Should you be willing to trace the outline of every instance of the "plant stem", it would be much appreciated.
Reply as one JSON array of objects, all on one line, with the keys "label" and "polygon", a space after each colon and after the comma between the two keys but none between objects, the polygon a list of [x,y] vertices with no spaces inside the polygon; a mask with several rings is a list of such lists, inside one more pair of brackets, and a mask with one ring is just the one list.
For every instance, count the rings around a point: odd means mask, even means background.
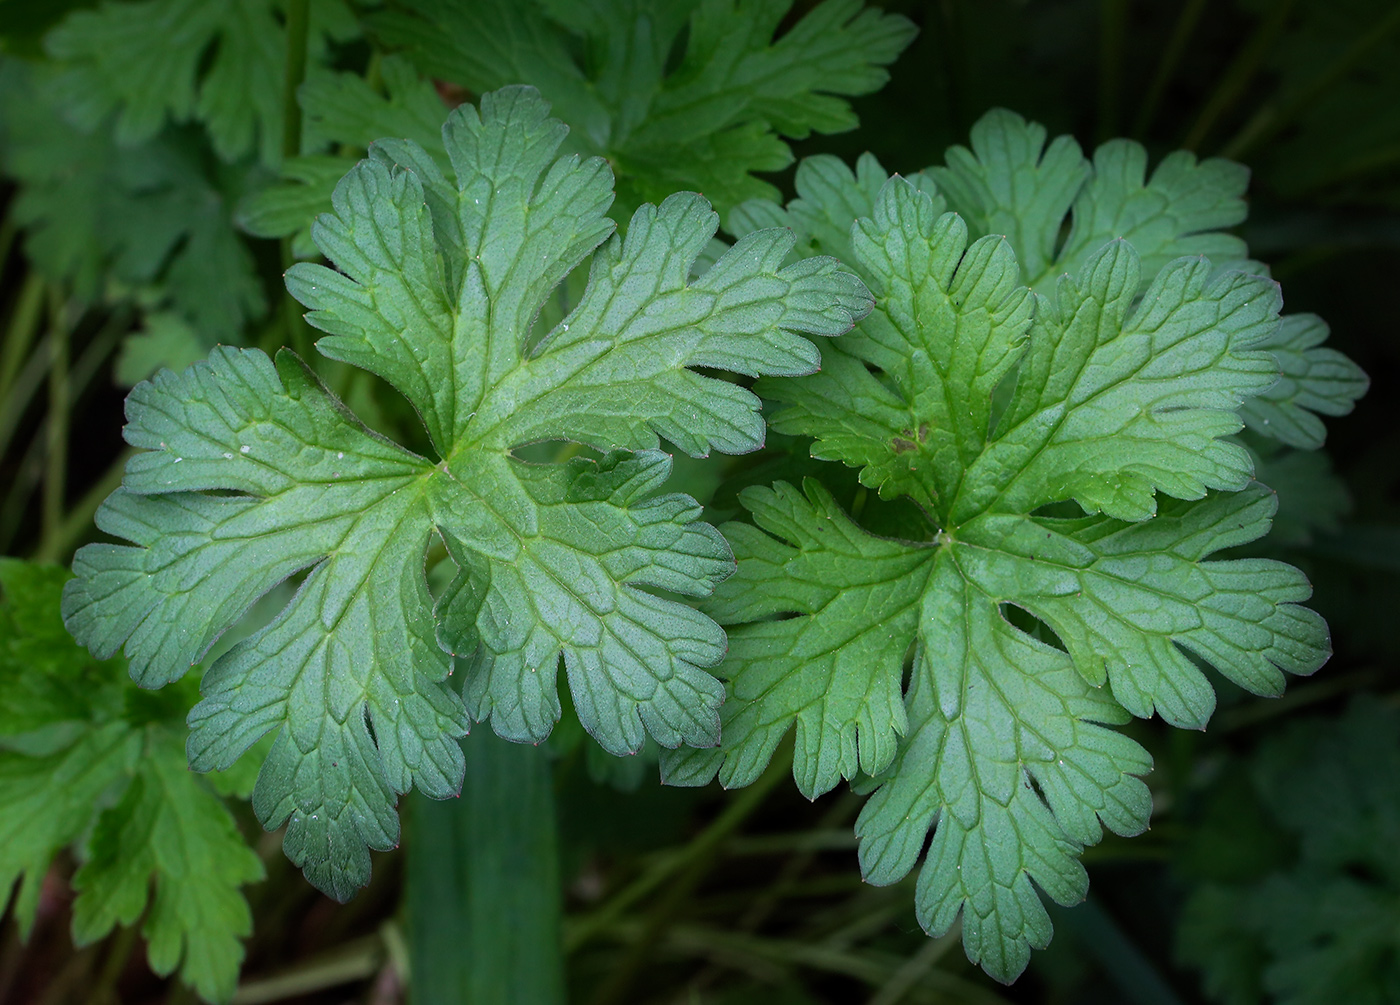
[{"label": "plant stem", "polygon": [[1098,94],[1098,134],[1101,142],[1118,135],[1123,79],[1123,63],[1127,16],[1127,0],[1099,0],[1099,71]]},{"label": "plant stem", "polygon": [[1143,101],[1132,131],[1134,136],[1140,139],[1145,137],[1154,120],[1162,98],[1167,86],[1175,75],[1176,70],[1206,6],[1206,0],[1186,0],[1178,17]]},{"label": "plant stem", "polygon": [[369,978],[377,972],[383,960],[384,950],[381,938],[376,934],[343,945],[334,952],[317,957],[294,969],[272,977],[242,984],[232,998],[231,1005],[260,1005],[303,996]]},{"label": "plant stem", "polygon": [[69,370],[70,334],[64,318],[61,296],[56,288],[51,290],[50,301],[52,358],[49,369],[47,439],[42,505],[42,532],[45,539],[57,534],[63,519],[67,463],[70,398]]},{"label": "plant stem", "polygon": [[1294,0],[1278,0],[1269,10],[1255,31],[1223,74],[1182,144],[1188,150],[1197,150],[1216,124],[1235,104],[1259,70],[1286,25]]},{"label": "plant stem", "polygon": [[463,741],[466,769],[461,798],[435,802],[417,794],[411,798],[406,870],[406,905],[412,1000],[420,1005],[451,1002],[466,1005],[561,1005],[565,1001],[558,841],[549,755],[544,748],[502,740],[487,728],[479,728]]},{"label": "plant stem", "polygon": [[867,1005],[896,1005],[935,968],[948,951],[960,943],[962,922],[958,921],[943,936],[930,940],[913,955],[906,960],[899,967],[870,999]]},{"label": "plant stem", "polygon": [[122,451],[99,480],[93,484],[76,504],[67,511],[54,533],[44,535],[33,557],[36,562],[56,562],[66,557],[91,526],[95,513],[105,499],[121,485],[127,461],[135,454],[136,450],[128,448]]},{"label": "plant stem", "polygon": [[684,873],[670,885],[649,916],[642,935],[631,947],[621,963],[599,987],[592,998],[594,1005],[631,1001],[630,991],[637,977],[678,917],[684,905],[711,867],[724,839],[733,833],[760,805],[769,792],[791,772],[791,745],[784,744],[784,756],[775,756],[761,777],[738,797],[713,825],[691,844],[692,853]]},{"label": "plant stem", "polygon": [[1222,157],[1241,158],[1263,141],[1276,134],[1353,70],[1375,47],[1400,26],[1400,5],[1379,20],[1307,86],[1285,101],[1264,104],[1231,141],[1222,148]]},{"label": "plant stem", "polygon": [[107,953],[96,981],[88,989],[89,1001],[103,1005],[118,1002],[117,986],[135,947],[140,923],[140,918],[129,925],[119,926],[107,943]]},{"label": "plant stem", "polygon": [[[282,155],[285,161],[301,154],[302,112],[297,93],[306,76],[309,33],[309,0],[288,0],[286,12],[286,37],[287,45],[284,78]],[[304,359],[309,359],[312,342],[308,327],[301,315],[301,307],[290,294],[283,292],[283,312],[289,345]],[[294,262],[290,237],[281,241],[281,257],[284,274]]]},{"label": "plant stem", "polygon": [[613,897],[597,911],[575,923],[566,934],[565,942],[566,952],[572,953],[618,919],[627,909],[659,887],[672,876],[694,862],[704,858],[740,826],[760,805],[768,793],[791,767],[791,745],[785,743],[764,774],[751,786],[741,791],[731,804],[699,835],[681,850],[656,862],[649,870]]},{"label": "plant stem", "polygon": [[3,353],[0,357],[0,401],[8,401],[9,395],[39,328],[39,323],[44,303],[45,283],[37,273],[30,271],[20,289],[4,338]]}]

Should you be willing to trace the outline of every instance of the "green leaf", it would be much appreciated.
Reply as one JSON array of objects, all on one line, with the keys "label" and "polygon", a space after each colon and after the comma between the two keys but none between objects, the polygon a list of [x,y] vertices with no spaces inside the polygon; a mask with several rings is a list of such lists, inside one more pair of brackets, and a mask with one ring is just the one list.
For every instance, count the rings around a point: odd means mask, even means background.
[{"label": "green leaf", "polygon": [[[1137,142],[1113,139],[1096,149],[1091,166],[1072,137],[1062,135],[1046,146],[1046,129],[1004,109],[994,109],[972,126],[971,149],[953,146],[947,153],[947,166],[928,169],[951,208],[964,216],[974,234],[1005,233],[1022,265],[1024,282],[1038,293],[1051,294],[1061,274],[1079,275],[1087,262],[1108,240],[1123,239],[1131,243],[1143,262],[1140,279],[1144,291],[1165,264],[1184,255],[1206,255],[1221,264],[1239,262],[1247,257],[1244,242],[1221,231],[1244,220],[1247,210],[1242,197],[1249,178],[1245,167],[1217,158],[1200,162],[1186,150],[1165,157],[1148,179],[1146,150]],[[1073,225],[1061,245],[1060,233],[1072,205]]]},{"label": "green leaf", "polygon": [[[288,288],[309,307],[324,355],[368,369],[394,384],[419,411],[439,460],[420,458],[363,427],[294,355],[222,349],[180,375],[164,372],[130,394],[126,438],[138,448],[121,489],[99,510],[98,526],[135,546],[93,545],[79,551],[64,607],[67,626],[99,655],[125,647],[135,679],[149,687],[177,679],[272,586],[306,569],[299,592],[270,625],[234,647],[207,671],[188,746],[195,769],[226,768],[265,733],[277,735],[252,797],[265,827],[287,826],[285,850],[319,887],[344,900],[369,878],[369,850],[393,847],[399,834],[394,802],[413,785],[440,799],[460,787],[468,715],[516,741],[540,742],[561,714],[556,678],[561,655],[581,723],[611,753],[638,751],[648,734],[664,746],[716,744],[721,687],[704,669],[723,657],[724,633],[707,617],[652,590],[703,597],[733,569],[729,549],[689,496],[658,493],[672,466],[658,434],[691,452],[753,450],[763,442],[758,398],[737,385],[695,372],[697,366],[754,374],[810,372],[818,355],[802,334],[838,335],[869,309],[861,281],[820,257],[782,266],[794,239],[785,230],[754,233],[693,280],[690,271],[718,223],[701,197],[685,193],[636,212],[625,241],[612,233],[610,172],[601,161],[556,156],[566,132],[532,88],[507,88],[451,115],[442,133],[456,176],[450,182],[421,148],[407,141],[380,145],[337,186],[334,207],[314,228],[319,247],[341,271],[303,263],[288,272]],[[594,251],[588,286],[572,313],[532,345],[533,321],[555,286]],[[551,438],[586,444],[601,454],[554,464],[524,463],[512,449]],[[423,557],[432,536],[441,536],[459,573],[435,600],[428,594]],[[446,685],[456,657],[464,678],[462,697]]]},{"label": "green leaf", "polygon": [[143,915],[151,968],[163,976],[179,968],[181,978],[211,1002],[231,997],[244,952],[239,940],[251,931],[251,914],[239,888],[264,876],[261,862],[243,840],[222,800],[185,766],[182,694],[161,698],[140,691],[128,677],[124,660],[95,661],[68,636],[59,611],[67,570],[0,558],[0,687],[7,697],[0,715],[0,898],[19,882],[15,911],[23,935],[34,922],[40,887],[54,854],[71,845],[82,864],[74,880],[73,935],[79,945],[102,939],[118,924],[130,925]]},{"label": "green leaf", "polygon": [[264,878],[262,863],[244,841],[223,802],[186,766],[181,735],[167,739],[153,735],[122,801],[101,816],[91,839],[90,856],[74,876],[75,900],[73,924],[75,943],[82,945],[102,939],[116,924],[131,925],[146,912],[141,931],[148,941],[148,960],[152,970],[163,977],[179,967],[182,979],[209,1001],[225,1001],[232,997],[244,951],[238,939],[252,934],[252,915],[239,887]]},{"label": "green leaf", "polygon": [[[730,650],[718,672],[731,682],[732,699],[722,707],[724,750],[680,751],[666,759],[668,780],[675,782],[681,773],[694,774],[703,783],[718,770],[725,787],[751,784],[762,773],[782,737],[796,724],[795,775],[800,790],[811,799],[829,790],[843,777],[878,773],[888,767],[907,722],[901,691],[903,673],[929,571],[930,550],[874,538],[853,523],[817,481],[808,480],[804,495],[781,481],[773,489],[750,487],[739,496],[757,525],[732,523],[721,526],[745,575],[727,580],[701,608],[721,623],[746,626],[730,632]],[[797,616],[769,621],[777,613]]]},{"label": "green leaf", "polygon": [[1322,446],[1326,429],[1318,415],[1340,416],[1350,413],[1356,400],[1367,392],[1369,379],[1354,362],[1338,351],[1322,346],[1330,330],[1321,318],[1311,314],[1286,316],[1274,334],[1260,346],[1273,352],[1282,369],[1281,380],[1244,404],[1240,414],[1252,431],[1299,449],[1314,450]]},{"label": "green leaf", "polygon": [[[848,231],[854,263],[877,297],[875,309],[850,335],[822,347],[822,370],[805,378],[764,377],[755,390],[786,405],[769,420],[778,432],[813,437],[812,456],[846,463],[883,498],[909,497],[931,524],[923,540],[881,540],[860,527],[815,482],[742,492],[756,526],[726,524],[740,569],[704,608],[730,629],[731,655],[715,672],[729,682],[721,751],[661,755],[671,780],[699,785],[719,770],[727,785],[756,778],[789,726],[797,725],[794,776],[810,796],[865,774],[874,792],[857,825],[866,880],[893,884],[914,867],[934,830],[915,893],[919,919],[930,934],[943,935],[960,916],[968,956],[998,980],[1011,981],[1052,932],[1035,887],[1065,906],[1082,899],[1088,884],[1077,854],[1108,830],[1129,836],[1147,827],[1149,756],[1110,726],[1156,713],[1175,725],[1203,728],[1215,704],[1200,662],[1255,693],[1277,694],[1285,673],[1310,674],[1330,652],[1326,625],[1302,606],[1311,589],[1297,569],[1266,559],[1207,560],[1266,533],[1276,500],[1252,480],[1251,454],[1229,437],[1242,427],[1236,409],[1276,380],[1274,359],[1258,347],[1275,333],[1280,296],[1270,280],[1189,257],[1166,263],[1143,289],[1139,256],[1126,240],[1105,244],[1046,298],[1018,284],[1020,268],[1007,239],[992,235],[969,243],[968,226],[917,185],[889,178],[871,202],[872,162],[853,175],[823,161],[807,180],[800,233],[814,252],[844,214],[872,202]],[[1028,234],[1036,227],[1033,200],[1020,208]]]},{"label": "green leaf", "polygon": [[[398,137],[414,141],[430,154],[441,169],[450,169],[440,132],[448,111],[431,81],[421,77],[403,57],[389,55],[380,64],[385,93],[381,95],[360,76],[350,73],[320,73],[305,81],[298,94],[304,110],[309,148],[327,145],[365,149],[381,137]],[[293,236],[293,250],[298,257],[307,258],[317,253],[309,229],[319,213],[332,211],[331,195],[337,183],[355,163],[355,157],[321,153],[287,159],[281,167],[281,182],[249,194],[239,205],[238,222],[249,233],[263,237]]]},{"label": "green leaf", "polygon": [[1248,774],[1269,812],[1269,825],[1295,843],[1298,853],[1263,876],[1223,876],[1197,886],[1185,906],[1177,943],[1180,958],[1203,971],[1211,999],[1241,1005],[1266,1001],[1289,1005],[1315,1005],[1338,1000],[1379,1005],[1392,999],[1400,977],[1394,950],[1393,920],[1400,905],[1400,885],[1392,855],[1400,812],[1392,780],[1400,767],[1399,722],[1394,710],[1361,698],[1342,717],[1299,721],[1269,739],[1253,757]]},{"label": "green leaf", "polygon": [[86,135],[63,121],[47,70],[7,61],[0,65],[0,168],[19,185],[12,206],[12,219],[25,230],[24,247],[29,260],[48,278],[68,285],[80,299],[134,299],[178,314],[201,336],[203,353],[219,340],[238,340],[245,324],[265,311],[264,294],[251,255],[231,225],[230,193],[241,185],[241,173],[234,169],[209,177],[201,150],[184,137],[161,136],[136,149],[119,146],[104,131]]},{"label": "green leaf", "polygon": [[[371,20],[384,43],[402,47],[426,74],[481,92],[525,80],[537,86],[575,131],[571,143],[579,153],[605,156],[619,171],[619,202],[628,209],[684,189],[700,190],[722,211],[748,198],[775,195],[775,190],[752,173],[780,170],[792,157],[783,139],[850,130],[858,121],[844,98],[874,92],[887,80],[885,69],[913,38],[914,26],[905,18],[862,7],[860,0],[825,0],[774,37],[791,4],[789,0],[669,0],[584,5],[536,0],[404,0]],[[582,66],[575,52],[590,55]]]},{"label": "green leaf", "polygon": [[[169,122],[201,121],[207,128],[216,154],[230,162],[256,150],[264,163],[276,164],[281,158],[282,85],[286,44],[278,5],[271,0],[234,0],[214,4],[198,0],[105,1],[94,10],[79,10],[70,15],[45,38],[48,54],[67,68],[55,85],[64,112],[84,131],[92,131],[115,113],[115,136],[119,144],[129,146],[151,140]],[[312,5],[313,57],[324,53],[326,36],[344,40],[355,33],[354,19],[338,0],[315,0]]]}]

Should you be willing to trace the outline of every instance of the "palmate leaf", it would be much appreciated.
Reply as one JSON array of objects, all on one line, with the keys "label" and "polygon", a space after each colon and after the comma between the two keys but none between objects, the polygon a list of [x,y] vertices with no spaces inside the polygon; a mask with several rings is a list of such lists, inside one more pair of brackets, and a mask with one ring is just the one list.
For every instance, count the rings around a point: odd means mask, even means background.
[{"label": "palmate leaf", "polygon": [[72,845],[82,864],[74,878],[73,937],[80,946],[105,938],[117,924],[130,925],[141,919],[151,968],[161,976],[176,971],[208,1001],[226,1001],[232,994],[244,952],[240,940],[251,932],[251,914],[239,887],[263,878],[262,863],[244,841],[225,805],[206,780],[190,773],[185,766],[183,712],[179,697],[163,703],[137,690],[120,659],[98,663],[72,642],[59,617],[59,601],[67,570],[0,558],[0,684],[6,699],[0,714],[0,899],[19,881],[14,913],[26,936],[35,917],[41,883],[55,854]]},{"label": "palmate leaf", "polygon": [[[823,249],[843,210],[869,208],[845,238],[877,307],[848,337],[822,347],[822,371],[804,379],[764,378],[755,390],[785,405],[769,420],[775,430],[813,438],[812,456],[846,463],[884,497],[911,497],[929,518],[928,541],[880,539],[860,528],[818,484],[747,489],[739,496],[756,525],[725,525],[740,571],[701,606],[730,628],[731,655],[716,671],[729,685],[721,750],[662,752],[671,781],[748,783],[763,769],[782,734],[796,724],[795,777],[809,796],[863,775],[874,792],[857,822],[863,872],[872,883],[893,883],[914,867],[933,829],[916,893],[920,922],[941,935],[960,917],[967,955],[999,980],[1012,980],[1052,932],[1035,887],[1063,905],[1082,900],[1088,881],[1076,855],[1107,829],[1133,835],[1148,825],[1147,752],[1109,726],[1156,713],[1177,726],[1203,727],[1215,705],[1199,661],[1255,693],[1279,693],[1285,672],[1311,673],[1330,651],[1325,623],[1302,606],[1311,589],[1297,569],[1264,559],[1210,560],[1210,555],[1264,535],[1275,505],[1272,493],[1251,481],[1251,456],[1235,441],[1241,403],[1273,385],[1278,370],[1263,346],[1274,336],[1280,299],[1274,282],[1246,271],[1218,271],[1202,257],[1167,261],[1145,285],[1139,254],[1126,240],[1106,243],[1042,298],[1021,285],[1018,260],[1000,235],[969,241],[968,226],[919,183],[889,178],[875,192],[873,160],[855,174],[824,159],[798,179],[806,205],[788,211],[807,250]],[[1073,500],[1086,516],[1047,516],[1043,508]],[[782,212],[749,206],[749,219]]]},{"label": "palmate leaf", "polygon": [[[277,732],[252,798],[266,827],[288,826],[285,850],[318,886],[343,900],[368,879],[368,850],[397,842],[396,795],[415,785],[438,799],[456,792],[464,770],[457,740],[474,717],[512,740],[540,742],[561,714],[556,678],[561,653],[582,724],[611,753],[638,751],[648,734],[665,746],[715,744],[722,687],[704,669],[722,658],[725,635],[711,619],[649,589],[702,597],[733,569],[729,548],[688,496],[657,493],[671,468],[658,434],[692,453],[753,450],[763,442],[758,399],[741,387],[690,370],[697,365],[751,374],[802,374],[816,368],[817,349],[798,334],[839,335],[870,307],[864,285],[827,258],[783,266],[793,237],[781,229],[750,234],[694,281],[690,269],[718,223],[702,197],[685,193],[637,211],[624,240],[610,233],[611,174],[600,159],[555,158],[566,131],[532,88],[508,88],[452,113],[442,135],[456,175],[450,182],[418,146],[404,141],[381,144],[337,186],[334,211],[317,222],[315,240],[339,271],[303,263],[288,273],[288,286],[323,331],[322,353],[382,375],[416,406],[439,459],[420,458],[361,426],[294,355],[223,349],[181,374],[163,372],[128,398],[127,440],[141,449],[97,522],[135,546],[93,545],[79,551],[64,608],[70,630],[100,655],[125,647],[135,679],[151,687],[179,678],[264,592],[300,570],[310,570],[292,602],[264,629],[235,647],[209,670],[191,720],[190,761],[198,770],[226,767],[264,733]],[[531,348],[531,325],[553,288],[595,249],[588,288],[573,312]],[[514,446],[567,438],[605,453],[549,466],[517,461]],[[428,594],[423,560],[431,535],[440,535],[460,572],[436,602]],[[456,655],[465,675],[461,697],[447,682]]]},{"label": "palmate leaf", "polygon": [[[616,172],[618,203],[624,213],[680,190],[700,191],[722,212],[748,198],[776,198],[777,190],[754,173],[781,170],[793,159],[784,139],[851,130],[858,122],[845,98],[874,92],[888,79],[884,69],[911,41],[916,29],[906,18],[863,8],[860,0],[826,0],[778,34],[792,0],[600,0],[584,3],[543,0],[401,0],[369,16],[373,31],[384,45],[401,52],[428,77],[456,83],[476,94],[524,81],[538,88],[572,130],[565,149],[586,156],[603,155]],[[444,153],[431,136],[446,113],[433,87],[398,57],[384,60],[384,97],[350,73],[308,81],[300,96],[309,123],[318,139],[356,148],[385,135],[415,139],[435,156]],[[278,237],[300,232],[317,212],[327,209],[335,177],[319,160],[302,158],[286,165],[283,183],[248,198],[243,217],[251,232]],[[312,250],[304,239],[297,242],[300,254]]]}]

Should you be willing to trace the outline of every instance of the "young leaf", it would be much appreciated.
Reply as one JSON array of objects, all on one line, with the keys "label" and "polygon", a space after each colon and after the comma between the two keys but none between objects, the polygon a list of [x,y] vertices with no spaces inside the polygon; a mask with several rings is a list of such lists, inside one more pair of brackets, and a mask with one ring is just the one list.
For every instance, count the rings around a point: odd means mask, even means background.
[{"label": "young leaf", "polygon": [[[799,728],[794,773],[809,795],[864,772],[875,791],[857,823],[866,880],[890,884],[908,874],[934,830],[916,892],[919,920],[931,934],[943,934],[960,916],[967,955],[994,977],[1009,982],[1050,938],[1050,922],[1032,883],[1061,905],[1081,900],[1088,882],[1076,854],[1109,830],[1132,835],[1148,825],[1147,752],[1108,726],[1156,712],[1173,724],[1201,728],[1215,702],[1198,659],[1255,693],[1279,693],[1285,672],[1311,673],[1329,654],[1326,625],[1299,604],[1311,591],[1297,569],[1261,558],[1210,562],[1211,554],[1264,535],[1274,508],[1273,494],[1251,482],[1251,457],[1228,437],[1242,427],[1235,409],[1275,381],[1274,360],[1258,348],[1276,329],[1279,298],[1275,283],[1247,272],[1220,272],[1200,257],[1169,261],[1142,292],[1140,257],[1125,240],[1100,247],[1046,299],[1018,285],[1019,266],[1006,239],[989,235],[969,244],[967,226],[917,187],[894,177],[849,231],[856,265],[876,295],[876,310],[840,342],[822,346],[822,371],[805,379],[764,378],[755,389],[786,405],[770,420],[775,430],[814,438],[812,455],[857,467],[863,485],[918,502],[936,530],[931,541],[880,540],[860,528],[817,486],[750,489],[741,496],[758,527],[727,525],[740,569],[703,608],[731,627],[731,657],[716,672],[730,682],[722,754],[662,754],[673,780],[702,783],[717,767],[731,783],[756,777],[791,722]],[[864,202],[863,185],[848,173],[847,192],[808,198],[826,207]],[[1051,518],[1042,508],[1070,500],[1088,516]],[[914,654],[902,710],[895,705],[909,652]]]},{"label": "young leaf", "polygon": [[40,885],[55,853],[72,844],[82,864],[75,878],[73,936],[80,946],[105,937],[116,924],[133,925],[142,916],[151,969],[162,976],[175,970],[208,1001],[225,1001],[232,995],[243,955],[240,939],[251,932],[251,914],[239,888],[264,876],[260,860],[245,843],[227,809],[209,785],[186,769],[180,696],[163,703],[139,691],[128,678],[122,659],[98,663],[72,642],[59,615],[60,596],[68,571],[0,559],[0,685],[7,698],[0,715],[0,898],[20,880],[14,912],[25,935],[34,922]]},{"label": "young leaf", "polygon": [[[692,453],[753,450],[763,442],[758,400],[744,388],[695,372],[696,365],[752,374],[802,374],[816,367],[817,349],[798,334],[839,335],[870,307],[863,284],[828,258],[781,265],[794,240],[786,230],[750,234],[693,281],[691,269],[718,221],[701,197],[684,193],[636,211],[625,239],[610,235],[611,176],[601,159],[555,158],[567,131],[531,87],[494,92],[450,115],[442,136],[456,175],[452,182],[410,141],[381,144],[337,186],[334,211],[315,226],[317,245],[341,271],[302,263],[288,273],[288,289],[309,307],[324,355],[371,370],[397,387],[420,413],[439,460],[420,458],[363,427],[294,355],[223,349],[180,375],[165,372],[131,392],[126,437],[140,452],[97,523],[136,546],[93,545],[79,551],[64,608],[69,629],[98,655],[125,647],[135,679],[150,687],[177,679],[267,590],[302,569],[310,574],[275,621],[217,661],[203,680],[204,699],[191,713],[190,761],[198,770],[226,767],[263,734],[277,732],[252,799],[265,827],[287,825],[286,852],[320,888],[343,900],[368,879],[369,850],[397,841],[396,795],[415,785],[438,799],[455,793],[464,771],[458,743],[471,715],[512,740],[540,742],[561,714],[556,678],[561,654],[582,724],[611,753],[638,751],[648,733],[664,746],[716,744],[721,686],[704,670],[723,656],[724,634],[712,620],[650,589],[703,597],[733,569],[729,549],[687,496],[657,494],[671,467],[659,434]],[[536,345],[529,344],[532,323],[553,288],[595,249],[588,287],[574,310]],[[526,464],[511,455],[515,446],[568,438],[607,453],[560,464]],[[427,592],[423,558],[431,534],[439,534],[460,571],[435,604]],[[463,698],[445,684],[456,655],[466,670]]]}]

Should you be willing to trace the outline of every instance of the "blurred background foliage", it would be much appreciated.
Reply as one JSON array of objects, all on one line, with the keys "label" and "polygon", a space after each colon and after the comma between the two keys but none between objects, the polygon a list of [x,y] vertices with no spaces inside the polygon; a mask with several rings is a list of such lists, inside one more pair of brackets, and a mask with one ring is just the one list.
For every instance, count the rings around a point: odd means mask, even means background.
[{"label": "blurred background foliage", "polygon": [[[859,129],[796,141],[794,154],[874,152],[889,169],[912,172],[938,161],[988,107],[1006,106],[1088,146],[1113,136],[1134,136],[1157,158],[1180,146],[1251,167],[1250,216],[1239,232],[1283,284],[1289,312],[1316,312],[1331,324],[1331,343],[1370,373],[1375,389],[1349,416],[1329,421],[1325,455],[1260,450],[1260,478],[1280,490],[1279,524],[1263,547],[1308,571],[1337,649],[1326,669],[1274,701],[1248,697],[1216,677],[1221,707],[1208,731],[1190,735],[1147,721],[1129,727],[1155,757],[1153,830],[1134,840],[1110,838],[1084,855],[1093,883],[1089,902],[1054,914],[1057,938],[1013,988],[999,988],[967,964],[953,934],[930,941],[916,927],[908,883],[881,890],[859,883],[850,828],[858,803],[847,793],[808,804],[783,779],[781,758],[756,786],[736,793],[662,789],[647,756],[617,762],[584,743],[567,718],[551,742],[570,993],[575,1001],[795,1005],[818,1002],[1384,1003],[1400,1001],[1400,737],[1395,670],[1400,657],[1400,424],[1390,411],[1400,352],[1392,285],[1400,271],[1400,6],[1384,0],[887,0],[921,29],[881,91],[854,100]],[[374,134],[284,102],[286,9],[278,2],[89,5],[79,0],[0,0],[0,552],[62,562],[89,537],[94,508],[118,482],[126,454],[120,438],[124,389],[162,365],[185,366],[218,342],[273,347],[307,339],[279,283],[286,262],[305,249],[267,210],[305,213],[297,186],[338,176]],[[428,881],[397,853],[379,857],[372,886],[345,907],[322,898],[292,869],[243,804],[233,806],[269,877],[249,890],[255,921],[237,1002],[403,1002],[415,933],[401,909],[404,888]],[[35,932],[24,943],[10,914],[0,929],[0,1002],[180,1002],[191,993],[150,973],[132,928],[77,950],[69,937],[71,858],[62,858],[44,882]],[[347,72],[362,78],[363,98],[431,110],[474,98],[456,79],[403,90],[375,29],[378,3],[311,2],[303,101]],[[678,462],[676,483],[727,516],[737,486],[801,467],[806,445],[773,437],[767,452],[716,466]],[[321,361],[320,370],[370,423],[399,438],[418,428],[400,398]],[[129,36],[95,52],[82,26],[95,16],[118,17]],[[791,168],[764,176],[790,196]],[[154,38],[180,38],[183,48],[160,52]],[[422,813],[408,813],[408,846]]]}]

